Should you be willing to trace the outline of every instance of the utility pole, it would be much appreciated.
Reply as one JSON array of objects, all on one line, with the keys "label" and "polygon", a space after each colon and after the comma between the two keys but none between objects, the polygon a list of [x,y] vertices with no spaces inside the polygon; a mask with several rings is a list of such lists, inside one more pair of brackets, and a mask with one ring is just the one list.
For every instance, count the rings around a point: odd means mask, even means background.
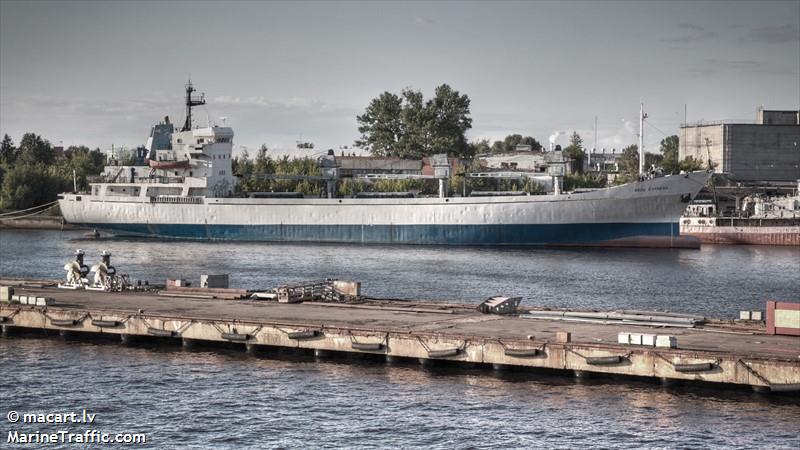
[{"label": "utility pole", "polygon": [[643,130],[643,126],[644,120],[647,116],[643,109],[643,103],[640,103],[639,129],[639,144],[638,142],[639,150],[639,176],[643,177],[645,173],[644,170],[644,163],[645,155],[644,151]]}]

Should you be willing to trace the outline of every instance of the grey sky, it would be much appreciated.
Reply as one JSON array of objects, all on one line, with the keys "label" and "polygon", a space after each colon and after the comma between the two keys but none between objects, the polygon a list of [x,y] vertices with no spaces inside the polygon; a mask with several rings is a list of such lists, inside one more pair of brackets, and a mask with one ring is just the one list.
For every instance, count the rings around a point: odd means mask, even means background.
[{"label": "grey sky", "polygon": [[[151,125],[167,114],[176,122],[182,121],[182,87],[190,73],[197,88],[208,95],[208,116],[217,123],[223,115],[236,132],[235,146],[289,148],[301,137],[323,148],[350,145],[357,136],[355,117],[378,93],[412,87],[430,95],[436,85],[446,82],[472,99],[473,124],[469,139],[497,139],[513,132],[532,135],[545,145],[552,132],[577,130],[591,147],[595,114],[598,118],[598,146],[621,147],[634,142],[639,100],[643,99],[653,127],[646,127],[646,148],[654,152],[663,135],[676,133],[687,103],[689,120],[754,119],[757,106],[779,109],[800,109],[800,1],[624,2],[433,2],[429,3],[347,2],[57,2],[0,0],[0,133],[9,133],[17,143],[23,132],[34,131],[56,143],[130,147],[144,143]],[[198,118],[205,124],[206,111],[199,107]]]}]

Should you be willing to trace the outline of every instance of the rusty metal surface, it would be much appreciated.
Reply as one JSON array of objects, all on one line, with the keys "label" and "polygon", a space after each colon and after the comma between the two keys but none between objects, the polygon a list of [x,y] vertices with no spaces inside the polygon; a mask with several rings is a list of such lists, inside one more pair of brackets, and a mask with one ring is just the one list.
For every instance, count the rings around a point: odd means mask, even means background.
[{"label": "rusty metal surface", "polygon": [[[291,325],[312,329],[333,328],[374,332],[412,333],[424,336],[444,335],[456,339],[501,339],[508,342],[525,342],[532,338],[538,341],[555,342],[556,331],[569,331],[572,335],[572,342],[590,344],[595,348],[621,348],[616,342],[619,331],[644,332],[677,336],[680,351],[723,353],[746,358],[797,360],[800,355],[800,338],[791,336],[770,336],[762,334],[713,332],[701,329],[572,323],[481,314],[460,305],[454,308],[452,314],[426,313],[417,308],[405,313],[396,309],[357,309],[301,304],[282,304],[261,302],[187,298],[165,298],[149,293],[112,293],[50,289],[17,288],[21,294],[49,296],[57,302],[46,309],[53,314],[57,311],[71,312],[77,317],[93,311],[99,314],[117,313],[123,316],[140,314],[178,320],[229,320],[243,323]],[[0,316],[6,316],[18,306],[4,305]],[[626,346],[638,350],[646,347]]]}]

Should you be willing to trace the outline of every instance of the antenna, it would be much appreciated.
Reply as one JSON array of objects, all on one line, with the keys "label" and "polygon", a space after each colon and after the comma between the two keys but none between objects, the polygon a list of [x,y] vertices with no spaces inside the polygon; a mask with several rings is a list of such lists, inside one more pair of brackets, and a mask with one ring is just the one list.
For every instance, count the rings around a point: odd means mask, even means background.
[{"label": "antenna", "polygon": [[223,127],[226,125],[226,122],[228,118],[227,116],[222,116],[218,118],[222,121]]},{"label": "antenna", "polygon": [[[597,145],[597,117],[595,114],[594,121],[594,143],[593,148],[592,150],[596,151]],[[591,170],[591,155],[592,151],[588,151],[588,157],[587,164],[589,168],[590,172]]]},{"label": "antenna", "polygon": [[181,131],[187,131],[191,130],[192,123],[191,116],[191,107],[203,105],[207,102],[205,102],[204,93],[199,97],[193,97],[192,93],[196,91],[193,86],[191,80],[189,79],[186,85],[186,98],[185,102],[186,108],[186,120],[184,125]]}]

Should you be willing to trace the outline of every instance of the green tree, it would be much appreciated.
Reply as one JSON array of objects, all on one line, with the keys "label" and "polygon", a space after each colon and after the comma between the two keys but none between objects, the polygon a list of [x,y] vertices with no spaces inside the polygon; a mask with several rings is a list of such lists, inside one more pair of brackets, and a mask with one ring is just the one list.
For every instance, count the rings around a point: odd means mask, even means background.
[{"label": "green tree", "polygon": [[403,124],[401,120],[401,113],[403,109],[403,100],[398,96],[387,91],[371,101],[362,115],[357,116],[358,128],[361,138],[355,142],[355,145],[366,149],[376,156],[389,156],[396,152],[398,143],[403,135]]},{"label": "green tree", "polygon": [[17,149],[9,135],[5,134],[0,145],[0,164],[12,164],[16,161],[17,157]]},{"label": "green tree", "polygon": [[470,99],[466,94],[462,95],[445,83],[436,88],[434,98],[428,101],[426,105],[428,122],[428,126],[432,128],[430,132],[431,139],[430,154],[446,153],[468,159],[473,155],[468,154],[469,147],[466,140],[465,134],[472,126],[472,120],[470,116]]},{"label": "green tree", "polygon": [[66,160],[50,166],[51,173],[57,176],[72,190],[73,173],[79,190],[83,190],[88,189],[88,176],[99,174],[103,169],[105,161],[105,157],[99,149],[90,151],[88,147],[84,146],[71,146],[64,152]]},{"label": "green tree", "polygon": [[363,114],[357,116],[358,128],[361,137],[355,142],[356,146],[367,149],[375,156],[392,156],[404,158],[419,158],[438,153],[445,153],[463,158],[472,157],[473,146],[468,145],[465,135],[472,122],[469,111],[470,101],[468,95],[463,95],[446,84],[436,87],[434,97],[426,101],[420,91],[405,89],[400,96],[389,92],[385,92],[370,102]]},{"label": "green tree", "polygon": [[530,136],[527,136],[522,138],[519,144],[524,145],[530,145],[532,151],[541,151],[543,147],[542,146],[536,139]]},{"label": "green tree", "polygon": [[583,141],[579,134],[575,130],[570,138],[570,145],[564,148],[563,152],[574,161],[574,168],[576,172],[583,173],[583,163],[586,157],[586,153],[582,145]]},{"label": "green tree", "polygon": [[532,151],[541,151],[542,147],[540,143],[534,138],[530,136],[523,136],[520,134],[511,134],[506,136],[503,141],[496,141],[491,145],[491,153],[505,153],[515,151],[518,145],[530,145]]},{"label": "green tree", "polygon": [[660,146],[660,151],[663,156],[663,158],[661,166],[666,174],[675,174],[680,171],[679,162],[679,138],[676,134],[662,139]]},{"label": "green tree", "polygon": [[19,159],[25,162],[34,164],[39,163],[46,165],[52,164],[55,160],[55,153],[49,141],[34,133],[26,133],[20,141],[19,150]]},{"label": "green tree", "polygon": [[564,176],[564,190],[573,190],[579,188],[601,188],[606,187],[606,177],[596,174],[569,174]]},{"label": "green tree", "polygon": [[57,198],[58,193],[68,190],[72,190],[71,181],[67,181],[64,177],[54,173],[47,167],[42,164],[21,163],[13,165],[4,176],[2,187],[2,207],[15,210],[28,208],[50,202]]},{"label": "green tree", "polygon": [[405,89],[402,93],[403,104],[400,112],[401,135],[394,154],[389,156],[411,159],[418,159],[432,153],[431,148],[432,130],[433,117],[431,111],[425,107],[424,98],[420,91]]},{"label": "green tree", "polygon": [[679,163],[679,170],[684,172],[688,172],[706,169],[706,167],[702,161],[691,156],[687,156],[686,158]]},{"label": "green tree", "polygon": [[481,139],[483,140],[474,141],[468,144],[472,147],[470,151],[471,155],[476,155],[487,154],[491,152],[492,148],[490,144],[488,139]]},{"label": "green tree", "polygon": [[573,147],[583,149],[583,141],[579,134],[575,131],[573,131],[573,133],[570,138],[570,146]]},{"label": "green tree", "polygon": [[622,150],[622,155],[619,161],[619,175],[616,182],[625,183],[638,179],[638,166],[639,162],[638,145],[634,144],[626,147]]}]

